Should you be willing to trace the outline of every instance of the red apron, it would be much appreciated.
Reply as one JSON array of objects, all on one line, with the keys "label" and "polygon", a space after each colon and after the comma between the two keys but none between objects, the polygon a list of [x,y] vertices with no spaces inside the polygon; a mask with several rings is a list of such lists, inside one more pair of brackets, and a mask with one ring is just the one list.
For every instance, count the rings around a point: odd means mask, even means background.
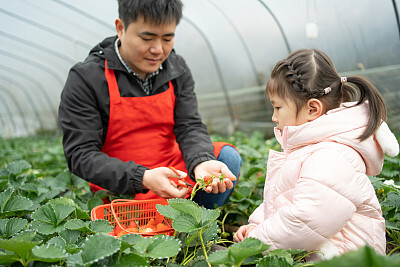
[{"label": "red apron", "polygon": [[[177,169],[182,171],[187,172],[184,161],[173,131],[175,123],[174,118],[175,97],[173,85],[170,80],[169,87],[165,92],[159,94],[143,97],[121,97],[113,69],[107,69],[107,60],[105,63],[105,75],[108,85],[110,100],[110,110],[108,130],[105,142],[102,151],[109,156],[117,158],[125,162],[131,161],[149,168],[164,167],[172,166]],[[161,198],[150,190],[145,194],[140,193],[135,195],[135,199],[139,200]],[[216,156],[218,155],[221,149],[226,143],[215,143]],[[96,185],[90,183],[91,191],[105,190]],[[185,180],[190,184],[195,185],[188,175]],[[189,191],[186,197],[191,196]]]}]

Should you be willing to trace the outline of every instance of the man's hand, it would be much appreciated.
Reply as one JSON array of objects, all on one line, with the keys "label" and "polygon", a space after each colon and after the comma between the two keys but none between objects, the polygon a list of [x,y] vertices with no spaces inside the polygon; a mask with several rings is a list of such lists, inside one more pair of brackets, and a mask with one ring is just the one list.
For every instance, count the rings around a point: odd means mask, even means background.
[{"label": "man's hand", "polygon": [[183,178],[187,176],[186,172],[177,171],[180,175],[177,174],[172,170],[166,167],[160,167],[149,170],[144,171],[143,181],[142,183],[144,189],[149,189],[161,197],[166,198],[181,198],[185,196],[188,192],[188,188],[182,185],[178,185],[169,178]]},{"label": "man's hand", "polygon": [[210,185],[204,188],[204,191],[208,193],[213,192],[214,194],[219,193],[224,193],[228,189],[233,188],[233,183],[231,182],[236,180],[236,178],[233,174],[225,164],[219,161],[215,160],[209,160],[211,161],[206,161],[199,164],[194,168],[195,179],[201,179],[208,175],[212,174],[217,177],[224,176],[223,182],[220,182],[218,178],[214,178],[214,179]]}]

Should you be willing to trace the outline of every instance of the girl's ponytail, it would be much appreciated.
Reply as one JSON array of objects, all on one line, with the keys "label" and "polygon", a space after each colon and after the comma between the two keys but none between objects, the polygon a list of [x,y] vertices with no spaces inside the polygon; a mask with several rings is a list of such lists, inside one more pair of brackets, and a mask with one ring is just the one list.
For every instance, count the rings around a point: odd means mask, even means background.
[{"label": "girl's ponytail", "polygon": [[[373,135],[380,126],[382,121],[386,121],[387,117],[387,112],[385,103],[380,93],[376,87],[370,82],[366,79],[360,76],[352,76],[347,78],[347,82],[351,83],[357,86],[360,94],[359,99],[356,105],[360,105],[366,101],[368,101],[369,113],[369,117],[367,127],[363,134],[358,138],[362,141]],[[345,87],[350,85],[344,84]]]}]

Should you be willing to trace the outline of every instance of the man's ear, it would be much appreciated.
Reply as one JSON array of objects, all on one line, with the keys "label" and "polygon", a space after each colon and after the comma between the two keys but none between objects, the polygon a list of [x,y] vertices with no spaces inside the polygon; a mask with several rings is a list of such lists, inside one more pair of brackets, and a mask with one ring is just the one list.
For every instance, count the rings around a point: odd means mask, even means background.
[{"label": "man's ear", "polygon": [[124,25],[123,21],[119,18],[118,17],[115,21],[115,25],[117,33],[119,38],[121,38],[121,36],[119,35],[123,34],[124,29]]},{"label": "man's ear", "polygon": [[323,104],[320,100],[313,98],[307,101],[307,113],[308,121],[312,121],[316,119],[322,115],[323,113]]}]

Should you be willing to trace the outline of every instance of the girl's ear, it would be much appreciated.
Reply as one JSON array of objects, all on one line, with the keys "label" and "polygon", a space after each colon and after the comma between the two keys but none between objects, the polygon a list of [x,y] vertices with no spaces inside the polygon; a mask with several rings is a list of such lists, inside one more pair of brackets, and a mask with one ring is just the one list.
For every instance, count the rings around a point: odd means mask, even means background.
[{"label": "girl's ear", "polygon": [[322,115],[323,113],[323,104],[320,100],[313,98],[307,101],[307,115],[308,121],[312,121],[316,119]]}]

